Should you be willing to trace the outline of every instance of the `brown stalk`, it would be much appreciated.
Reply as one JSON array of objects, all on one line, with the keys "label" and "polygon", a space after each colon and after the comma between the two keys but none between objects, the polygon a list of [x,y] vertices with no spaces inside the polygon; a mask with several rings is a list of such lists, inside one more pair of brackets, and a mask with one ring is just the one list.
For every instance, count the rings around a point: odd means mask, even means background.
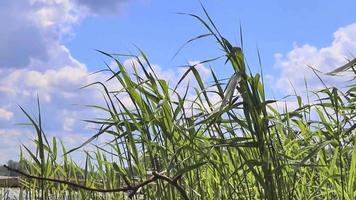
[{"label": "brown stalk", "polygon": [[10,171],[12,171],[22,175],[28,178],[33,179],[58,183],[65,184],[73,187],[95,192],[107,193],[118,192],[130,192],[129,197],[132,198],[136,193],[139,189],[149,184],[158,180],[160,180],[168,182],[169,184],[174,186],[180,193],[181,197],[185,200],[189,200],[188,196],[185,191],[183,187],[179,186],[177,182],[179,178],[183,175],[179,175],[173,178],[166,176],[161,173],[153,172],[151,177],[141,183],[138,184],[133,186],[129,185],[124,187],[112,189],[108,189],[94,188],[88,187],[83,185],[68,181],[64,180],[35,176],[36,175],[31,175],[20,170],[12,168],[6,165],[2,165]]}]

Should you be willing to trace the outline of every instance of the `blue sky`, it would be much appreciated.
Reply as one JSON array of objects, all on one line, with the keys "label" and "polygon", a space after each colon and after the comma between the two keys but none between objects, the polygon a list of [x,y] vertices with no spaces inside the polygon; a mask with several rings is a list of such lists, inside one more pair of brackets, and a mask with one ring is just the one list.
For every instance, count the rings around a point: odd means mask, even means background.
[{"label": "blue sky", "polygon": [[[154,62],[165,65],[182,64],[185,60],[209,58],[217,54],[216,46],[213,40],[204,40],[204,42],[197,42],[189,46],[172,64],[169,59],[183,43],[193,37],[206,32],[203,26],[192,18],[175,14],[179,12],[195,13],[203,16],[203,12],[198,1],[185,0],[181,1],[153,1],[137,3],[133,3],[125,13],[120,16],[108,16],[90,17],[86,19],[79,25],[74,27],[75,37],[65,43],[75,57],[86,64],[98,66],[102,64],[97,53],[92,49],[98,49],[115,52],[124,52],[135,49],[131,44],[136,44],[146,52]],[[287,52],[293,48],[293,43],[303,44],[307,43],[317,47],[329,46],[333,39],[333,33],[340,27],[348,25],[354,22],[356,18],[356,13],[353,8],[355,1],[284,1],[203,1],[203,3],[224,35],[232,41],[239,43],[239,26],[242,25],[244,33],[243,37],[247,53],[251,57],[250,62],[255,61],[257,45],[261,52],[265,66],[270,69],[274,62],[274,53],[279,52]],[[212,50],[202,52],[207,46]]]},{"label": "blue sky", "polygon": [[[101,76],[88,76],[92,72],[103,68],[103,57],[93,50],[97,49],[114,53],[137,53],[134,44],[145,51],[151,62],[155,64],[161,75],[173,82],[183,70],[176,67],[195,61],[200,61],[217,56],[222,53],[212,38],[208,38],[189,44],[173,61],[171,58],[184,42],[200,34],[207,33],[203,26],[191,17],[175,14],[180,11],[204,16],[199,1],[185,0],[106,0],[102,1],[84,0],[0,0],[0,24],[3,28],[0,37],[0,138],[0,162],[4,162],[19,155],[17,150],[21,142],[30,145],[30,141],[35,136],[31,129],[20,127],[15,124],[26,120],[17,105],[23,106],[31,113],[36,113],[36,94],[40,97],[45,119],[45,128],[49,135],[59,137],[70,146],[76,145],[95,132],[79,120],[98,115],[79,106],[88,103],[102,103],[96,90],[78,91],[79,87],[97,80],[102,80]],[[356,2],[351,0],[329,1],[284,1],[280,0],[266,1],[247,1],[207,0],[202,2],[224,36],[239,46],[239,26],[243,27],[243,40],[248,62],[254,70],[258,70],[257,57],[257,46],[262,56],[263,68],[269,92],[277,96],[283,96],[292,92],[289,82],[293,84],[298,91],[302,91],[305,77],[312,88],[318,88],[320,84],[305,65],[310,65],[322,71],[328,71],[356,55]],[[218,71],[222,77],[230,77],[229,70],[220,63],[212,63],[211,67]],[[340,84],[340,80],[333,80],[326,77],[330,84]],[[200,70],[204,74],[209,66],[201,66]]]}]

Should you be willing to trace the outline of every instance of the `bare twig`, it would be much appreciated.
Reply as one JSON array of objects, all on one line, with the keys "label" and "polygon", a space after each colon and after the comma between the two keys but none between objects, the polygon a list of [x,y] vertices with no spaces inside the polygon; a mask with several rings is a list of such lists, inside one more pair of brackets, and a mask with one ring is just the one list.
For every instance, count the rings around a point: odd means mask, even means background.
[{"label": "bare twig", "polygon": [[130,192],[129,197],[132,198],[136,193],[139,189],[147,185],[160,179],[161,180],[165,181],[177,188],[181,195],[182,199],[187,200],[189,200],[188,196],[185,191],[183,187],[179,186],[177,182],[179,178],[183,175],[179,175],[173,178],[168,177],[164,175],[161,173],[153,172],[151,177],[141,183],[138,184],[133,186],[129,185],[124,187],[112,189],[91,188],[83,185],[68,181],[64,180],[50,178],[35,176],[36,175],[31,175],[20,170],[12,168],[6,165],[2,165],[10,171],[16,172],[28,178],[33,179],[45,181],[55,182],[56,183],[65,184],[73,187],[82,189],[95,192],[107,193],[118,192]]}]

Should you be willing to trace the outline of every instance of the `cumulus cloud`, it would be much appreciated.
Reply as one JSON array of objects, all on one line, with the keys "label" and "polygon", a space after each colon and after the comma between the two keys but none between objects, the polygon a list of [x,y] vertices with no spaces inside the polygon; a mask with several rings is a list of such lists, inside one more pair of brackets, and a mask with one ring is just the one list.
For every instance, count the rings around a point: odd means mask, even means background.
[{"label": "cumulus cloud", "polygon": [[[90,71],[82,64],[77,66],[65,66],[55,69],[49,69],[41,71],[30,69],[7,69],[0,72],[2,79],[0,79],[0,95],[4,97],[0,101],[0,105],[6,105],[7,110],[15,111],[5,119],[10,120],[14,124],[7,125],[3,125],[4,130],[10,130],[15,123],[28,121],[17,105],[21,105],[33,115],[37,114],[36,103],[36,96],[40,97],[44,129],[47,134],[59,136],[63,139],[71,141],[70,137],[78,133],[86,132],[88,137],[96,131],[88,129],[88,125],[80,120],[91,119],[102,116],[104,113],[98,113],[93,110],[84,107],[83,105],[94,104],[101,104],[103,100],[98,87],[91,87],[80,90],[79,88],[85,85],[98,81],[104,81],[110,75],[102,74],[90,75]],[[156,72],[158,77],[167,80],[172,84],[176,83],[186,70],[186,68],[170,69],[165,70],[158,65],[152,63],[152,69]],[[133,66],[139,67],[136,59],[129,59],[123,62],[129,73],[133,73]],[[203,65],[198,64],[197,69],[202,74],[203,82],[209,78],[209,70]],[[123,87],[114,80],[107,82],[109,90],[118,90]],[[129,106],[130,100],[129,96],[125,96],[120,99]],[[77,145],[84,140],[83,133],[81,137],[76,137]],[[20,144],[18,143],[6,143],[7,147]],[[15,139],[21,136],[17,134],[12,134],[11,138]],[[138,69],[140,75],[144,77],[143,71]],[[189,75],[187,79],[192,79],[191,83],[194,78]],[[195,98],[195,94],[191,93],[191,98]],[[59,131],[64,131],[60,134],[55,134]],[[193,65],[198,62],[192,62]],[[68,146],[73,147],[73,145]]]},{"label": "cumulus cloud", "polygon": [[92,82],[96,78],[93,76],[89,76],[89,72],[87,70],[85,66],[79,67],[64,66],[64,67],[57,69],[48,69],[42,72],[40,71],[27,69],[7,70],[1,74],[3,74],[2,79],[0,79],[0,95],[6,98],[0,99],[0,102],[11,99],[16,100],[20,103],[22,99],[37,97],[37,93],[44,97],[45,102],[51,102],[51,97],[55,96],[59,97],[60,96],[66,99],[76,96],[79,88],[84,85]]},{"label": "cumulus cloud", "polygon": [[0,162],[4,162],[12,156],[16,157],[16,151],[8,152],[9,149],[18,149],[19,139],[23,137],[27,129],[14,129],[15,123],[26,122],[24,115],[18,107],[19,104],[26,109],[31,115],[36,113],[36,98],[38,94],[42,105],[45,121],[44,127],[47,133],[55,135],[54,131],[62,131],[73,136],[85,126],[77,120],[92,116],[96,112],[84,111],[83,107],[74,105],[98,103],[98,99],[86,97],[96,95],[97,91],[93,89],[78,90],[84,85],[101,79],[97,76],[89,76],[90,72],[84,64],[73,58],[69,50],[60,42],[65,38],[73,36],[72,28],[86,17],[108,11],[115,11],[121,1],[112,2],[108,1],[37,0],[18,0],[16,1],[0,1],[0,26],[3,27],[0,33],[0,115],[1,154]]},{"label": "cumulus cloud", "polygon": [[[305,78],[310,88],[315,89],[321,88],[322,85],[309,67],[310,66],[322,72],[326,73],[346,63],[348,59],[355,57],[356,47],[356,23],[338,29],[334,34],[333,41],[329,46],[318,48],[310,44],[299,45],[295,44],[293,49],[289,52],[285,54],[281,54],[279,53],[275,55],[276,62],[274,67],[281,71],[280,76],[276,78],[276,86],[284,93],[292,94],[293,90],[292,87],[288,87],[291,83],[298,91],[302,91],[304,88],[304,78]],[[342,80],[334,77],[323,76],[322,78],[331,85],[339,85],[346,80]]]},{"label": "cumulus cloud", "polygon": [[4,27],[0,33],[0,68],[24,68],[29,66],[38,68],[52,67],[60,66],[64,63],[77,64],[68,51],[64,46],[59,43],[61,39],[72,35],[72,27],[83,19],[91,15],[107,14],[114,15],[120,14],[121,9],[131,0],[106,0],[102,1],[88,0],[18,0],[16,1],[0,1],[0,26]]},{"label": "cumulus cloud", "polygon": [[[105,77],[101,75],[90,75],[90,70],[85,65],[74,58],[67,47],[60,43],[64,38],[73,36],[72,28],[88,16],[106,14],[115,15],[123,10],[130,0],[111,0],[103,1],[81,0],[19,0],[17,1],[0,1],[0,26],[4,27],[0,33],[0,138],[0,163],[4,163],[9,159],[16,159],[18,154],[14,149],[18,149],[21,143],[28,144],[35,136],[32,129],[16,127],[16,123],[28,121],[18,106],[22,106],[33,116],[37,114],[36,99],[39,95],[41,106],[44,131],[51,136],[57,136],[67,142],[69,146],[75,146],[86,140],[94,131],[87,125],[79,120],[90,119],[101,116],[97,112],[86,108],[82,105],[91,104],[100,104],[103,100],[97,88],[93,87],[81,90],[79,88],[85,85],[99,80],[103,81]],[[176,70],[165,70],[157,65],[152,65],[159,77],[173,83],[187,70],[182,68]],[[203,78],[207,77],[208,70],[202,64],[196,67],[202,74]],[[120,89],[118,83],[108,83],[111,88]],[[131,59],[124,62],[126,67],[136,61]],[[129,102],[129,97],[124,97],[123,100]]]},{"label": "cumulus cloud", "polygon": [[[98,81],[102,81],[110,76],[102,74],[91,76],[85,67],[74,67],[66,66],[58,69],[49,69],[42,72],[34,70],[22,69],[17,69],[10,72],[5,72],[6,76],[0,81],[0,88],[7,88],[7,90],[0,90],[0,95],[6,98],[0,99],[0,105],[6,104],[8,109],[0,109],[0,116],[6,116],[2,112],[7,114],[6,120],[10,120],[15,123],[28,121],[17,105],[23,106],[32,116],[36,116],[37,111],[36,104],[36,97],[38,93],[40,98],[44,131],[50,136],[55,136],[63,140],[69,149],[79,145],[95,133],[94,127],[80,121],[84,119],[91,119],[102,116],[104,113],[98,113],[93,110],[83,107],[83,105],[90,104],[100,104],[103,99],[100,95],[98,87],[90,87],[83,90],[79,90],[80,86]],[[24,138],[20,130],[13,131],[13,124],[9,125],[2,124],[2,134],[10,133],[6,135],[7,140],[2,142],[4,148],[17,148],[23,142],[28,143],[34,137],[33,130],[29,130],[29,136]],[[157,65],[152,65],[159,78],[167,80],[170,78],[172,84],[179,80],[179,77],[186,71],[182,69],[177,70],[171,69],[165,70]],[[122,88],[116,81],[111,81],[106,83],[110,90],[116,90]],[[203,80],[206,81],[208,77],[208,69],[202,65],[197,67],[202,74]],[[129,72],[133,70],[132,65],[133,59],[124,61]],[[131,100],[126,96],[120,99],[128,105]],[[1,157],[0,162],[6,162],[7,157]],[[195,99],[195,93],[192,93],[188,98]],[[18,158],[16,152],[12,152],[13,158]],[[10,114],[8,110],[16,111]],[[0,149],[3,153],[8,151]]]},{"label": "cumulus cloud", "polygon": [[[97,98],[99,93],[97,88],[93,87],[92,88],[80,89],[84,85],[100,80],[100,76],[91,76],[85,67],[75,67],[65,66],[58,69],[49,69],[43,72],[33,70],[21,69],[13,70],[0,80],[0,88],[6,88],[6,90],[0,90],[0,94],[3,98],[0,99],[0,105],[5,105],[6,110],[0,110],[0,127],[4,129],[9,129],[16,127],[15,123],[28,122],[18,105],[22,106],[32,117],[37,115],[37,111],[36,99],[38,94],[40,100],[43,120],[43,126],[46,133],[51,134],[54,132],[62,131],[66,133],[74,134],[78,132],[83,132],[86,124],[80,120],[89,119],[99,116],[96,112],[90,109],[84,108],[84,105],[93,104],[102,104],[101,99]],[[88,135],[92,134],[93,130],[86,130]],[[1,123],[4,119],[8,122]],[[18,136],[14,135],[14,139]]]},{"label": "cumulus cloud", "polygon": [[35,23],[31,22],[30,16],[34,14],[30,9],[30,3],[25,1],[0,1],[0,26],[3,27],[2,31],[0,33],[0,67],[23,67],[27,65],[30,61],[31,56],[32,57],[46,60],[48,57],[45,46],[46,46],[46,42],[43,38],[43,34],[40,29],[36,27]]},{"label": "cumulus cloud", "polygon": [[0,1],[0,26],[4,27],[0,33],[0,68],[24,68],[39,62],[47,64],[51,64],[58,60],[58,53],[63,57],[60,58],[66,61],[73,60],[68,53],[67,49],[62,46],[59,42],[60,38],[68,34],[71,27],[83,17],[78,9],[68,0],[49,0],[45,1],[39,0],[21,0],[17,1]]}]

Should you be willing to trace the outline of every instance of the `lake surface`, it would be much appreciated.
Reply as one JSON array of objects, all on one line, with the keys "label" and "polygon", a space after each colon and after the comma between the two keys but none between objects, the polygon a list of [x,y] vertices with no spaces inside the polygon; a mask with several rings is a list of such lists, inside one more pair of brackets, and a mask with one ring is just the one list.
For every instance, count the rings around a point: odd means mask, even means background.
[{"label": "lake surface", "polygon": [[19,199],[20,189],[21,188],[0,188],[0,199],[9,200],[15,200]]}]

